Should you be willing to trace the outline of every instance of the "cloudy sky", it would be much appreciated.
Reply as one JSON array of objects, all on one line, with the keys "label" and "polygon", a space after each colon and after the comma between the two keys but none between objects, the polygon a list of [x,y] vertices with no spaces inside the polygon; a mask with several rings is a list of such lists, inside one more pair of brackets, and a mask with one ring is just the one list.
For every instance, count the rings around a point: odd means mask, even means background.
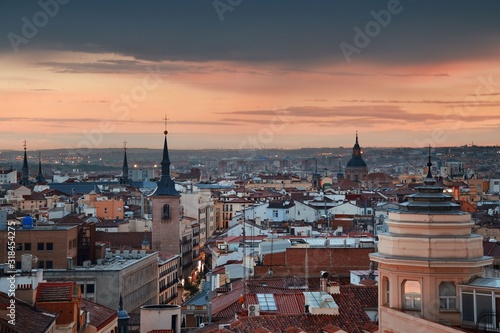
[{"label": "cloudy sky", "polygon": [[130,147],[161,148],[164,114],[168,115],[169,144],[172,149],[281,147],[286,148],[352,146],[357,129],[362,146],[440,146],[474,144],[498,144],[500,137],[500,7],[499,1],[443,1],[223,0],[132,1],[128,0],[52,0],[30,1],[2,0],[0,4],[0,149],[20,149],[25,138],[30,149],[63,148],[120,147],[125,139]]}]

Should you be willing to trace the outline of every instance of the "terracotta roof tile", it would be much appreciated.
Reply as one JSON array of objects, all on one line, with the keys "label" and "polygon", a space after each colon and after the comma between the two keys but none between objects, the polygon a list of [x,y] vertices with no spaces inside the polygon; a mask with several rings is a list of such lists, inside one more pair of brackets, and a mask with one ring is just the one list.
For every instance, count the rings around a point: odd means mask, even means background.
[{"label": "terracotta roof tile", "polygon": [[50,283],[47,282],[43,283],[39,283],[37,288],[36,301],[39,302],[50,302],[67,301],[71,301],[73,297],[73,293],[75,285],[73,282],[58,282]]},{"label": "terracotta roof tile", "polygon": [[[47,332],[49,327],[53,325],[55,328],[56,315],[44,310],[32,306],[16,298],[16,319],[15,332],[22,333],[38,333]],[[11,325],[4,319],[0,317],[0,332],[14,332]],[[4,293],[0,291],[0,309],[4,310],[7,305],[10,304],[10,298]]]},{"label": "terracotta roof tile", "polygon": [[322,331],[326,333],[335,333],[343,330],[337,326],[330,324],[322,328]]},{"label": "terracotta roof tile", "polygon": [[366,324],[362,326],[362,328],[364,331],[373,333],[378,331],[379,328],[378,325],[377,325],[373,323],[366,323]]},{"label": "terracotta roof tile", "polygon": [[253,329],[253,333],[269,333],[270,331],[261,327],[256,328],[254,331]]},{"label": "terracotta roof tile", "polygon": [[283,331],[287,333],[308,333],[303,330],[299,328],[295,327],[289,327],[283,330]]},{"label": "terracotta roof tile", "polygon": [[90,324],[94,326],[99,330],[103,328],[108,324],[117,318],[118,314],[116,310],[112,309],[91,301],[82,298],[81,303],[81,308],[85,311],[89,311],[89,316]]}]

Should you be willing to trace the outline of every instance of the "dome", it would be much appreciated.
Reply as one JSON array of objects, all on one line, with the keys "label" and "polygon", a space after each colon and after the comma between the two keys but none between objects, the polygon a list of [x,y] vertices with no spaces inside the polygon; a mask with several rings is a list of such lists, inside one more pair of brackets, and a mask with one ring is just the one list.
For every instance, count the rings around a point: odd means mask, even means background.
[{"label": "dome", "polygon": [[124,311],[123,309],[118,311],[118,320],[124,320],[124,319],[126,320],[130,318],[128,314],[125,310]]},{"label": "dome", "polygon": [[360,157],[352,157],[347,164],[347,167],[367,167],[367,165],[364,160]]}]

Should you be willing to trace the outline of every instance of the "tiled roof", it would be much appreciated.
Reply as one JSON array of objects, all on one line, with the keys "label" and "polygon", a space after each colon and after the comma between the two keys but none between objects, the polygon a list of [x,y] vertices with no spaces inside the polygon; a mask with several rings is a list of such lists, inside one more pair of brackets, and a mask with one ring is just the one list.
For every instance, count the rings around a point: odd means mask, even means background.
[{"label": "tiled roof", "polygon": [[67,215],[58,221],[58,224],[75,224],[79,225],[85,223],[85,222],[83,219],[76,215]]},{"label": "tiled roof", "polygon": [[361,185],[357,183],[348,179],[344,179],[339,182],[335,184],[332,185],[333,188],[348,189],[359,188],[360,186]]},{"label": "tiled roof", "polygon": [[39,283],[37,288],[36,301],[39,302],[52,302],[67,301],[71,301],[73,297],[73,290],[76,285],[72,282],[58,282],[50,283],[47,282],[43,283]]},{"label": "tiled roof", "polygon": [[284,328],[283,332],[290,333],[304,333],[304,330],[301,329],[296,327],[289,327],[285,329]]},{"label": "tiled roof", "polygon": [[[32,306],[16,298],[16,319],[15,332],[22,333],[38,333],[47,332],[48,328],[54,325],[55,328],[56,315]],[[11,325],[8,324],[7,320],[0,318],[0,332],[14,332]],[[0,291],[0,310],[6,310],[3,307],[10,303],[10,298],[4,293]]]},{"label": "tiled roof", "polygon": [[497,242],[495,242],[483,241],[483,251],[485,256],[491,256],[495,258],[496,258],[500,257],[500,244]]},{"label": "tiled roof", "polygon": [[361,328],[369,319],[364,312],[360,316],[365,316],[361,319],[354,317],[350,317],[346,315],[310,315],[306,314],[282,316],[283,315],[269,316],[245,317],[239,317],[239,321],[235,326],[231,325],[231,330],[237,333],[242,333],[255,332],[256,329],[261,328],[267,329],[273,333],[281,333],[285,329],[291,327],[300,327],[304,332],[311,333],[322,332],[323,328],[329,325],[334,325],[347,332],[358,333],[363,333]]},{"label": "tiled roof", "polygon": [[42,193],[38,192],[32,192],[32,194],[30,195],[23,195],[23,199],[26,200],[41,201],[46,200],[46,198]]},{"label": "tiled roof", "polygon": [[94,326],[99,330],[103,328],[118,317],[118,314],[116,310],[112,309],[91,301],[82,298],[81,303],[81,307],[83,311],[89,311],[89,316],[90,324]]},{"label": "tiled roof", "polygon": [[366,323],[366,324],[362,326],[362,329],[367,332],[377,332],[379,328],[378,325],[377,325],[373,323]]},{"label": "tiled roof", "polygon": [[241,296],[244,292],[244,283],[242,280],[238,280],[232,283],[232,292],[226,293],[214,298],[212,301],[212,311],[214,316],[218,316],[218,313],[224,310],[229,307],[231,307],[234,309],[235,302],[238,302]]},{"label": "tiled roof", "polygon": [[[304,313],[304,308],[305,300],[304,296],[302,292],[296,292],[289,294],[284,294],[282,293],[273,295],[276,303],[277,311],[263,311],[261,308],[261,315],[270,314],[291,315],[300,314]],[[259,304],[256,294],[247,294],[246,297],[246,304]]]},{"label": "tiled roof", "polygon": [[337,326],[330,324],[322,328],[323,332],[328,333],[335,333],[341,331],[342,329]]}]

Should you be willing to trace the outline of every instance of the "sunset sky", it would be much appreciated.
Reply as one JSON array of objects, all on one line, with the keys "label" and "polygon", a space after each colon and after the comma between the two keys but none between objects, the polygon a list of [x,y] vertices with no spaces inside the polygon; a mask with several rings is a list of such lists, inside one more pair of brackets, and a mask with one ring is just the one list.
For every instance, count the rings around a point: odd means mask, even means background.
[{"label": "sunset sky", "polygon": [[57,148],[121,147],[125,139],[130,147],[161,148],[164,116],[168,115],[169,144],[171,149],[240,148],[284,148],[352,146],[357,129],[363,147],[388,146],[445,146],[470,144],[497,145],[500,138],[500,1],[437,1],[229,0],[202,1],[58,0],[26,1],[0,0],[0,149],[21,149],[26,138],[30,150]]}]

